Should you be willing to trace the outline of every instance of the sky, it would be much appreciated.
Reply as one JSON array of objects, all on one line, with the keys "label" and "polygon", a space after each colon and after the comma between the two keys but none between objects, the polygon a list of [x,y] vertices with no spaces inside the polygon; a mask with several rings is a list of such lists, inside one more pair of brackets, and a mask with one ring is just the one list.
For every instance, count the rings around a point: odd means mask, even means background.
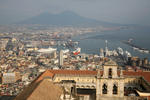
[{"label": "sky", "polygon": [[0,24],[6,24],[18,22],[46,12],[57,14],[65,11],[72,11],[82,16],[90,18],[95,19],[102,21],[113,22],[113,23],[130,24],[149,25],[150,27],[150,0],[0,0]]}]

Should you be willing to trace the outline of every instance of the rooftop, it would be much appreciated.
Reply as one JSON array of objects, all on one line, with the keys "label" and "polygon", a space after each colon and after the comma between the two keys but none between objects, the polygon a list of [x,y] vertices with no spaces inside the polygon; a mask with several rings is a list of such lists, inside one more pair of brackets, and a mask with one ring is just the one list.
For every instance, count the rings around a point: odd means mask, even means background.
[{"label": "rooftop", "polygon": [[43,80],[38,82],[34,82],[24,89],[24,91],[19,94],[14,100],[59,100],[61,95],[63,92],[63,90],[58,86],[54,84],[54,83],[47,79],[45,79]]},{"label": "rooftop", "polygon": [[56,76],[56,74],[59,75],[57,74],[62,75],[86,75],[91,76],[89,75],[93,76],[97,75],[97,72],[95,71],[81,70],[47,70],[42,74],[40,75],[36,81],[40,81],[41,80],[45,77],[48,77],[53,78],[55,74]]},{"label": "rooftop", "polygon": [[110,59],[109,61],[105,62],[105,64],[103,65],[108,66],[117,66],[117,63],[114,61]]},{"label": "rooftop", "polygon": [[[43,77],[48,77],[52,78],[56,75],[75,75],[79,76],[77,75],[92,76],[97,76],[97,71],[82,70],[47,70],[41,74],[37,79],[36,81],[38,82],[39,81],[43,79],[45,78]],[[146,81],[150,83],[150,77],[149,79],[150,73],[150,72],[143,72],[129,71],[123,71],[123,75],[126,76],[130,76],[128,77],[132,76],[130,77],[135,76],[139,76],[143,77]],[[100,71],[101,74],[103,74],[103,71]],[[118,71],[118,74],[120,74],[120,71]]]}]

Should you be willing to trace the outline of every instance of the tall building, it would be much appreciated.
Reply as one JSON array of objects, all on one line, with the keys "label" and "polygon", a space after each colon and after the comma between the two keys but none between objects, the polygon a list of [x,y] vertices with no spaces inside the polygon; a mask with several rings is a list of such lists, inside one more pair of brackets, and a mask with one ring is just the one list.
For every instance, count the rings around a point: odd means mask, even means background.
[{"label": "tall building", "polygon": [[63,50],[60,50],[59,55],[59,65],[62,66],[63,66]]},{"label": "tall building", "polygon": [[100,50],[100,58],[103,58],[104,56],[104,52],[102,48]]},{"label": "tall building", "polygon": [[54,54],[54,58],[58,57],[57,56],[57,54],[55,50],[53,56]]},{"label": "tall building", "polygon": [[[112,100],[112,97],[115,100],[123,99],[124,95],[124,77],[123,79],[122,75],[118,75],[117,70],[118,67],[116,63],[111,60],[108,63],[107,61],[103,67],[103,71],[104,69],[103,75],[96,75],[99,77],[97,77],[96,90],[97,90],[96,93],[96,100]],[[99,74],[101,73],[96,73]],[[102,77],[100,77],[98,76],[100,76]]]},{"label": "tall building", "polygon": [[109,41],[105,40],[105,56],[108,56],[109,55],[108,46],[108,42]]},{"label": "tall building", "polygon": [[143,61],[143,66],[147,66],[149,62],[148,59],[149,58],[144,58]]}]

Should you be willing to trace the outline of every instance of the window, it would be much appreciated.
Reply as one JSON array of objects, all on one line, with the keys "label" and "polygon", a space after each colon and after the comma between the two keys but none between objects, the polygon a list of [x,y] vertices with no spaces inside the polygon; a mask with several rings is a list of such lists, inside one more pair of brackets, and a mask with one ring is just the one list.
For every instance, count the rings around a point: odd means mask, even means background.
[{"label": "window", "polygon": [[108,74],[108,78],[112,78],[112,68],[109,68]]},{"label": "window", "polygon": [[114,84],[113,87],[113,94],[117,94],[118,92],[118,88],[116,84]]},{"label": "window", "polygon": [[103,91],[102,89],[103,93],[103,94],[107,94],[107,85],[105,84],[103,84]]}]

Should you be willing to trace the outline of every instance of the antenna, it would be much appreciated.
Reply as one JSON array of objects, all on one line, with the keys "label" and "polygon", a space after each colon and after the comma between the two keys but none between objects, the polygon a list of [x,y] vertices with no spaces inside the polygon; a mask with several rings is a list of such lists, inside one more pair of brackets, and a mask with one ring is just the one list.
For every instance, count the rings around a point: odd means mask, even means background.
[{"label": "antenna", "polygon": [[109,41],[105,40],[105,54],[106,52],[105,56],[108,56],[108,42]]},{"label": "antenna", "polygon": [[107,45],[108,41],[106,40],[105,39],[106,46],[107,48]]},{"label": "antenna", "polygon": [[105,49],[107,52],[108,48],[108,42],[109,41],[105,40],[105,47],[106,45]]}]

